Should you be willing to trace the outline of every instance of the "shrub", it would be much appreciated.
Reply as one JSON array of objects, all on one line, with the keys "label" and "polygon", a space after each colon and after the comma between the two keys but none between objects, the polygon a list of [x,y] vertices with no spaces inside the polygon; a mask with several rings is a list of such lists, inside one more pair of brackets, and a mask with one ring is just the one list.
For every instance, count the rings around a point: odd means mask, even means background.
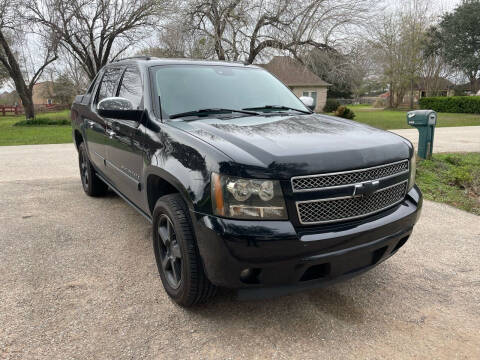
[{"label": "shrub", "polygon": [[334,114],[336,116],[351,120],[355,118],[355,113],[351,110],[348,108],[344,106],[339,106],[336,110]]},{"label": "shrub", "polygon": [[20,121],[14,124],[14,126],[33,126],[64,125],[70,125],[70,121],[68,119],[64,118],[53,118],[43,117],[41,118],[37,118],[25,120]]},{"label": "shrub", "polygon": [[421,98],[419,101],[420,107],[423,109],[428,109],[433,110],[438,112],[455,113],[469,113],[480,114],[480,96],[454,96],[452,97],[431,97]]},{"label": "shrub", "polygon": [[373,104],[373,107],[376,108],[385,108],[386,106],[386,100],[383,98],[377,98]]},{"label": "shrub", "polygon": [[337,109],[341,104],[335,99],[327,99],[326,103],[323,109],[324,112],[328,113],[336,111]]}]

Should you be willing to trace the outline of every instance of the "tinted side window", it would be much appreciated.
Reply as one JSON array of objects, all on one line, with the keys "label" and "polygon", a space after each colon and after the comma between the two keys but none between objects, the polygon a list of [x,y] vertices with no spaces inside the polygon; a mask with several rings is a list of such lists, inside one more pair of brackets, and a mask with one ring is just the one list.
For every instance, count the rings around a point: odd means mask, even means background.
[{"label": "tinted side window", "polygon": [[134,109],[139,109],[143,108],[143,88],[140,73],[136,67],[128,67],[123,75],[122,82],[120,87],[119,96],[127,99],[131,101]]},{"label": "tinted side window", "polygon": [[103,99],[109,97],[113,97],[116,95],[116,91],[119,78],[121,74],[122,70],[121,68],[107,68],[101,82],[98,94],[96,104]]}]

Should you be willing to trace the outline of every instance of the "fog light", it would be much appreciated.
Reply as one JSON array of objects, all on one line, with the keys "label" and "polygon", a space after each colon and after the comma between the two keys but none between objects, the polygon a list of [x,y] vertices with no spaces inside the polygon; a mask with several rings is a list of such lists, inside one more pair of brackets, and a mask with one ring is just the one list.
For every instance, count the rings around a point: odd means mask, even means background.
[{"label": "fog light", "polygon": [[242,281],[246,281],[252,276],[253,272],[251,268],[246,268],[240,272],[240,278]]},{"label": "fog light", "polygon": [[260,272],[261,274],[261,269],[257,268],[246,268],[240,272],[240,279],[243,283],[248,284],[258,284],[260,283],[259,278]]}]

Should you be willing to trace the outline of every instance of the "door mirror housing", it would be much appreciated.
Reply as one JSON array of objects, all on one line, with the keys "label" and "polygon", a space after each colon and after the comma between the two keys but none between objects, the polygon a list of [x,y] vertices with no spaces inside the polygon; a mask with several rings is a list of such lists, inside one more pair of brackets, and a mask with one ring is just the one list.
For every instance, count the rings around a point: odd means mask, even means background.
[{"label": "door mirror housing", "polygon": [[311,97],[307,96],[303,96],[299,98],[305,106],[311,110],[314,111],[315,107],[314,103],[314,99]]},{"label": "door mirror housing", "polygon": [[133,104],[127,99],[120,97],[109,97],[101,100],[97,105],[97,110],[99,115],[103,117],[110,118],[118,119],[135,121],[140,123],[144,110],[139,110],[133,109]]}]

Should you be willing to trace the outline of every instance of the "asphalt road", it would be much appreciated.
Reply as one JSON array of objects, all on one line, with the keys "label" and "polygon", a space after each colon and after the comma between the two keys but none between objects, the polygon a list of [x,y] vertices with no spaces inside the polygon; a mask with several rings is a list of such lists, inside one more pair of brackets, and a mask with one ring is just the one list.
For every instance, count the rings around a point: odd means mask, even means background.
[{"label": "asphalt road", "polygon": [[163,290],[158,276],[151,244],[151,235],[149,223],[115,195],[95,200],[84,195],[76,169],[76,154],[72,144],[0,148],[0,358],[15,359],[184,359],[296,358],[303,359],[406,359],[410,358],[447,359],[480,359],[480,218],[444,205],[426,202],[422,216],[411,239],[395,256],[364,275],[331,287],[270,300],[238,302],[232,292],[223,289],[211,303],[187,311],[173,304]]}]

